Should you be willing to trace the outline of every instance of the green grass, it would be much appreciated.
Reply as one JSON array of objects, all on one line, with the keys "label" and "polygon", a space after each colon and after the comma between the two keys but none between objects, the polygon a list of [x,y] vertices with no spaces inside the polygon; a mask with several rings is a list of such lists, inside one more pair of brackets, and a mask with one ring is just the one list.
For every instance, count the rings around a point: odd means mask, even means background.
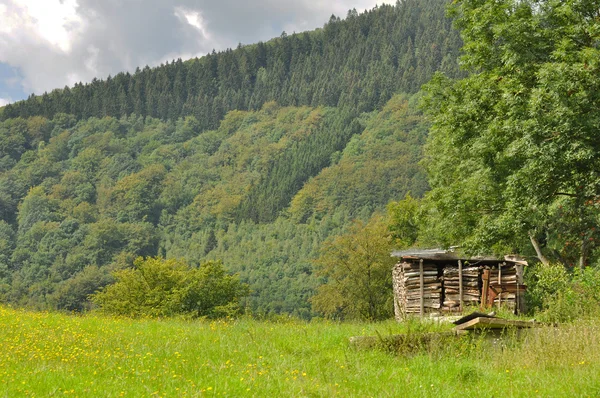
[{"label": "green grass", "polygon": [[136,321],[93,316],[74,317],[50,313],[34,313],[0,307],[0,396],[69,396],[92,397],[208,396],[381,397],[534,396],[547,397],[600,396],[600,321],[583,322],[569,327],[540,329],[530,333],[520,343],[508,338],[496,343],[491,339],[462,339],[448,347],[436,347],[406,357],[381,350],[356,350],[348,346],[348,337],[356,335],[386,335],[403,332],[407,329],[423,331],[444,328],[436,325],[423,326],[413,322],[407,326],[393,323],[365,324],[314,322],[263,322],[252,320],[209,322],[174,320],[148,320]]}]

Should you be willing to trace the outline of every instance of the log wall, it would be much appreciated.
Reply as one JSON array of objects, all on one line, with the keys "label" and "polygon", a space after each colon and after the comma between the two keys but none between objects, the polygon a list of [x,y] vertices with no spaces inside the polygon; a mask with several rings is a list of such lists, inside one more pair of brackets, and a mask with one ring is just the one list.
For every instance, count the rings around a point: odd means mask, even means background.
[{"label": "log wall", "polygon": [[[403,260],[395,265],[392,271],[395,316],[397,320],[401,320],[407,315],[424,314],[435,312],[461,312],[465,306],[476,306],[481,304],[483,287],[482,275],[485,268],[490,271],[488,285],[492,287],[501,285],[504,289],[522,284],[522,266],[512,262],[470,265],[466,262],[438,262],[423,260]],[[500,293],[487,304],[506,306],[511,309],[523,309],[522,295],[513,293],[514,289],[507,289],[513,291]]]}]

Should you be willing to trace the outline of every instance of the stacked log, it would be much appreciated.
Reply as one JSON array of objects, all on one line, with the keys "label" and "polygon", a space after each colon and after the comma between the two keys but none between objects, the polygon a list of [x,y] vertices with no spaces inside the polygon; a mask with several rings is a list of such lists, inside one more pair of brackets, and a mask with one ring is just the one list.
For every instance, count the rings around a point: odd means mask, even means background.
[{"label": "stacked log", "polygon": [[[491,268],[490,277],[490,285],[492,286],[500,284],[502,288],[506,289],[511,285],[516,288],[518,282],[517,271],[514,264],[510,264],[502,265],[502,264]],[[512,292],[501,292],[494,300],[494,305],[501,305],[509,308],[510,309],[514,309],[516,304],[516,294]]]},{"label": "stacked log", "polygon": [[[460,304],[461,300],[460,291],[460,274],[458,266],[445,266],[443,273],[444,301],[443,306],[444,311],[455,311],[460,310]],[[480,300],[479,267],[466,267],[462,269],[462,296],[463,306],[478,305]]]},{"label": "stacked log", "polygon": [[[392,269],[395,315],[399,321],[409,314],[416,314],[432,312],[458,312],[466,306],[478,306],[484,299],[486,307],[491,305],[504,306],[514,310],[522,311],[524,307],[523,298],[524,286],[517,284],[520,279],[522,284],[522,266],[512,262],[499,264],[491,261],[478,267],[465,265],[461,270],[457,264],[448,264],[428,262],[418,259],[405,259]],[[423,269],[422,275],[420,269],[422,263]],[[463,305],[461,309],[461,296]]]},{"label": "stacked log", "polygon": [[[405,314],[416,313],[420,313],[421,309],[421,285],[420,264],[417,262],[405,262],[397,265],[394,270],[394,286],[397,296],[399,310]],[[423,305],[425,313],[441,309],[442,287],[442,281],[437,268],[436,264],[426,263],[423,266]]]},{"label": "stacked log", "polygon": [[397,321],[402,321],[405,316],[406,312],[406,299],[404,285],[404,280],[403,263],[398,263],[400,264],[396,264],[392,270],[392,277],[394,297],[394,309],[395,317]]}]

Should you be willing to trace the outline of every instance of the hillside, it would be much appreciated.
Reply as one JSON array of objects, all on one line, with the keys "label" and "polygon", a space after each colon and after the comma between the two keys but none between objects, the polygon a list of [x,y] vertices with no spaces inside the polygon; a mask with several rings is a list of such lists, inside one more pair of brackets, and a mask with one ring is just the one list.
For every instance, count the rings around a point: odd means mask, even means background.
[{"label": "hillside", "polygon": [[[86,295],[105,283],[115,260],[124,265],[135,256],[160,254],[169,257],[184,257],[196,263],[206,258],[219,258],[253,287],[252,308],[267,312],[298,312],[308,317],[307,299],[318,282],[312,277],[310,259],[317,254],[320,243],[332,234],[339,233],[354,217],[365,217],[408,191],[421,195],[427,186],[417,165],[426,127],[404,97],[394,97],[383,110],[355,120],[336,108],[281,107],[271,102],[257,112],[230,112],[217,130],[197,134],[196,120],[192,116],[176,123],[134,117],[118,120],[109,117],[78,122],[57,117],[51,121],[38,117],[5,121],[1,126],[15,141],[20,130],[25,132],[20,139],[39,149],[26,151],[18,159],[4,157],[7,168],[0,176],[3,299],[42,308],[50,304],[70,310],[82,308]],[[15,145],[13,156],[21,151]]]},{"label": "hillside", "polygon": [[[0,128],[0,301],[26,306],[80,311],[88,308],[87,295],[110,282],[112,270],[130,266],[136,256],[182,257],[195,264],[207,259],[222,259],[227,269],[238,274],[252,288],[246,307],[253,313],[288,313],[307,318],[313,315],[308,301],[321,281],[312,274],[312,263],[325,239],[343,233],[354,219],[365,219],[408,192],[420,197],[429,187],[419,164],[428,126],[416,107],[418,96],[396,92],[415,92],[435,69],[455,73],[459,39],[444,16],[444,1],[406,1],[393,6],[382,6],[360,15],[351,12],[345,20],[331,20],[325,28],[184,62],[178,61],[161,67],[62,90],[5,107]],[[244,73],[238,66],[246,62],[250,65]],[[201,76],[209,71],[215,72],[205,81]],[[169,104],[168,110],[155,104]]]}]

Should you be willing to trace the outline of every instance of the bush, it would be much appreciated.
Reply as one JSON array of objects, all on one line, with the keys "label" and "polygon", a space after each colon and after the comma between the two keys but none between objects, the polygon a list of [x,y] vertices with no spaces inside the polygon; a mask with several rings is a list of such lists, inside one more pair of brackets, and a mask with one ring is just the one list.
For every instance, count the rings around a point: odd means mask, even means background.
[{"label": "bush", "polygon": [[576,269],[569,273],[562,265],[553,264],[547,267],[539,265],[530,269],[527,276],[528,292],[528,301],[541,320],[551,322],[566,322],[581,318],[596,316],[600,315],[600,269],[596,268]]},{"label": "bush", "polygon": [[570,277],[565,268],[559,264],[552,264],[545,266],[537,264],[526,268],[525,282],[528,287],[527,292],[527,301],[533,311],[537,312],[545,310],[550,303],[555,300],[559,292],[566,290],[570,282]]},{"label": "bush", "polygon": [[221,262],[213,261],[206,262],[198,268],[191,267],[182,260],[155,258],[140,258],[134,261],[134,268],[114,272],[115,283],[105,288],[91,297],[92,302],[98,305],[101,311],[108,314],[132,317],[167,317],[179,315],[214,318],[236,315],[240,310],[239,299],[249,293],[247,285],[240,283],[237,278],[226,273]]}]

